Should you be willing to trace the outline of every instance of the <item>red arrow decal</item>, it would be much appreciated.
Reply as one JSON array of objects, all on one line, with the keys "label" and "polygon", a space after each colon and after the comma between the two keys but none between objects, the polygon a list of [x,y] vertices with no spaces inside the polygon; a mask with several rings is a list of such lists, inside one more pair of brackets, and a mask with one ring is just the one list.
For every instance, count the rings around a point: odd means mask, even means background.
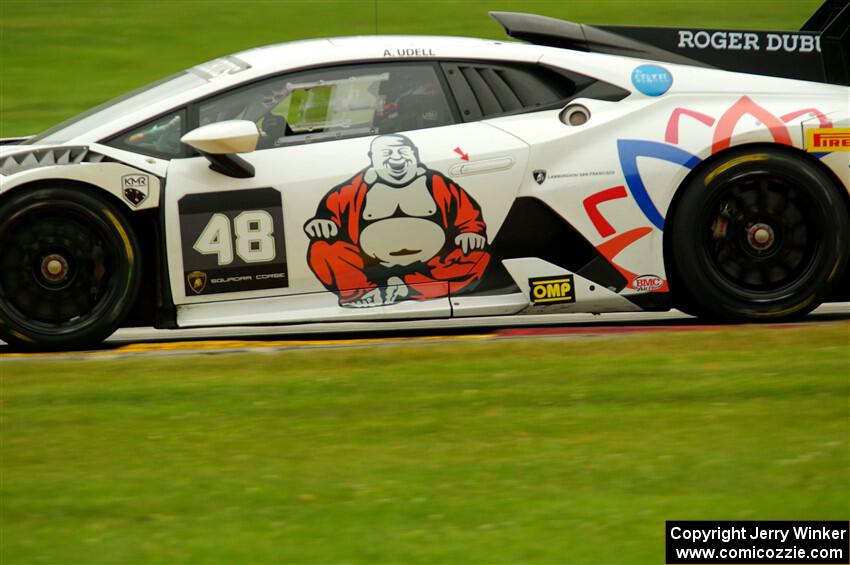
[{"label": "red arrow decal", "polygon": [[470,160],[468,154],[463,152],[460,147],[456,147],[453,151],[459,154],[461,159],[466,161]]},{"label": "red arrow decal", "polygon": [[818,118],[821,128],[832,128],[832,122],[823,114],[815,108],[809,108],[797,111],[781,116],[781,119],[786,123],[793,119],[809,113],[814,114],[814,116]]},{"label": "red arrow decal", "polygon": [[587,214],[594,226],[602,237],[607,237],[617,232],[602,215],[598,209],[599,204],[612,200],[626,197],[627,193],[624,186],[617,186],[592,195],[586,198],[583,203]]},{"label": "red arrow decal", "polygon": [[746,96],[743,96],[730,108],[724,113],[722,117],[718,120],[713,139],[712,154],[716,153],[731,146],[731,140],[735,127],[745,115],[749,115],[759,121],[767,128],[777,143],[788,145],[793,145],[788,128],[781,120]]},{"label": "red arrow decal", "polygon": [[691,117],[709,127],[714,126],[715,120],[713,117],[691,110],[683,108],[677,108],[672,112],[668,122],[665,137],[665,141],[674,144],[678,144],[679,138],[679,124],[680,116],[684,115]]}]

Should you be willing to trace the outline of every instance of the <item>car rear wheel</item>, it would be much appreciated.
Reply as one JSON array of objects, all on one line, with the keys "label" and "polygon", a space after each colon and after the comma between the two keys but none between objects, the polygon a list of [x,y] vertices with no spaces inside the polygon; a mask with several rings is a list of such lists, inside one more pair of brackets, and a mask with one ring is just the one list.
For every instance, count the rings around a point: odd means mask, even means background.
[{"label": "car rear wheel", "polygon": [[56,187],[21,191],[13,194],[0,205],[0,338],[18,348],[27,350],[76,349],[95,345],[114,332],[133,304],[139,287],[139,246],[133,231],[119,209],[84,188]]},{"label": "car rear wheel", "polygon": [[849,232],[847,208],[832,181],[817,165],[802,157],[777,150],[731,152],[698,175],[687,185],[672,218],[670,245],[675,273],[673,290],[682,293],[692,310],[706,317],[724,321],[753,321],[789,319],[802,316],[818,306],[831,292],[847,262]]}]

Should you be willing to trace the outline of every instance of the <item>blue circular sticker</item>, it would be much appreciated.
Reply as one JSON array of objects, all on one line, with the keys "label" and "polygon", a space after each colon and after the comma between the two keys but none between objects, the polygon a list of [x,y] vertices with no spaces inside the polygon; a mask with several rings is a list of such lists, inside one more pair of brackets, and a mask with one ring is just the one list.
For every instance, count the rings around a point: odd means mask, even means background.
[{"label": "blue circular sticker", "polygon": [[655,65],[641,65],[632,71],[632,83],[638,91],[648,96],[660,96],[666,93],[672,85],[673,78],[670,72],[661,66]]}]

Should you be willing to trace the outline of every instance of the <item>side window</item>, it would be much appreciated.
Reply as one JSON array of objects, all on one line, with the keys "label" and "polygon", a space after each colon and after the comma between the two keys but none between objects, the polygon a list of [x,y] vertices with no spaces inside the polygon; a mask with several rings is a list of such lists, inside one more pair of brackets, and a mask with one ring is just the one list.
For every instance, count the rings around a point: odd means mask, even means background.
[{"label": "side window", "polygon": [[[556,70],[539,65],[509,65],[480,62],[444,62],[442,66],[449,85],[465,121],[473,121],[513,113],[518,113],[552,108],[564,103],[568,99],[592,90],[599,91],[597,97],[612,100],[622,99],[630,93],[619,88],[586,76],[566,71]],[[599,86],[605,86],[600,91]]]},{"label": "side window", "polygon": [[169,114],[155,119],[145,123],[106,141],[105,144],[113,147],[160,158],[167,159],[185,156],[185,149],[180,139],[185,132],[186,116],[185,108]]},{"label": "side window", "polygon": [[409,63],[405,64],[377,64],[330,68],[278,77],[224,94],[200,104],[198,124],[203,125],[223,120],[242,119],[255,122],[262,133],[259,149],[427,128],[451,124],[454,120],[434,65],[429,63]]}]

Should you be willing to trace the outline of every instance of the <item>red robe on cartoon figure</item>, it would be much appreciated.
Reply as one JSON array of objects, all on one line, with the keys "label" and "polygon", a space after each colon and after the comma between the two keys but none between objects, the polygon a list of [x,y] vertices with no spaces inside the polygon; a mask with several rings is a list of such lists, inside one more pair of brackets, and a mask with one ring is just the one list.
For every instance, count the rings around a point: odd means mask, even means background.
[{"label": "red robe on cartoon figure", "polygon": [[490,259],[482,211],[473,198],[460,187],[437,171],[427,169],[419,162],[418,151],[409,139],[399,134],[377,137],[372,143],[370,154],[373,165],[329,192],[320,203],[315,217],[307,222],[304,229],[312,240],[308,252],[309,266],[326,288],[338,294],[340,305],[354,307],[389,305],[404,299],[434,299],[457,293],[469,288],[482,278]]}]

